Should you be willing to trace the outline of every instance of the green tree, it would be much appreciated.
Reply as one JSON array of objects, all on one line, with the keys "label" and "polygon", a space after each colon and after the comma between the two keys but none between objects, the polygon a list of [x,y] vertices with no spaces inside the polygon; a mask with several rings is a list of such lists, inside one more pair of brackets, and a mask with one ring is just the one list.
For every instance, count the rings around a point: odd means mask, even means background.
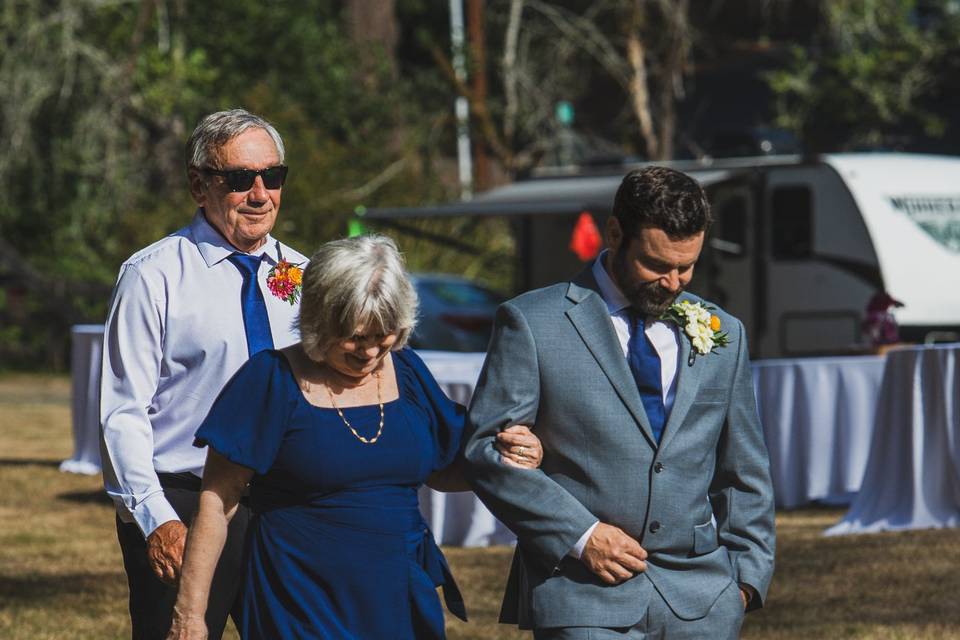
[{"label": "green tree", "polygon": [[105,1],[101,0],[7,0],[0,10],[0,149],[0,237],[0,362],[3,366],[64,367],[71,324],[103,319],[109,292],[121,261],[133,252],[188,222],[193,208],[185,183],[182,145],[198,117],[216,109],[240,106],[271,118],[286,139],[291,174],[276,235],[308,252],[322,241],[346,232],[346,220],[357,204],[410,203],[445,197],[429,149],[431,122],[418,111],[414,83],[396,77],[387,60],[380,66],[367,50],[362,56],[343,27],[342,4],[328,0],[277,1],[238,0],[189,3],[184,0]]},{"label": "green tree", "polygon": [[777,124],[798,133],[811,151],[819,151],[866,147],[898,147],[919,136],[937,137],[943,133],[947,115],[939,110],[935,100],[944,80],[944,60],[956,53],[960,32],[956,17],[949,12],[949,2],[919,2],[915,0],[838,0],[820,3],[825,26],[811,46],[793,48],[785,68],[767,75],[767,80],[776,97]]}]

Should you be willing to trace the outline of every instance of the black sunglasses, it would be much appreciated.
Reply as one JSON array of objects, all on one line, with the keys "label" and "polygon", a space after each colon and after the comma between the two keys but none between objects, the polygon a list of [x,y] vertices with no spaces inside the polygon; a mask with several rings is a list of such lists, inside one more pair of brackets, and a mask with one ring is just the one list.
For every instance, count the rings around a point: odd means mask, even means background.
[{"label": "black sunglasses", "polygon": [[258,175],[262,178],[265,188],[273,190],[283,187],[288,170],[288,166],[279,165],[260,170],[242,169],[229,170],[203,169],[205,173],[222,177],[232,192],[243,192],[251,189]]}]

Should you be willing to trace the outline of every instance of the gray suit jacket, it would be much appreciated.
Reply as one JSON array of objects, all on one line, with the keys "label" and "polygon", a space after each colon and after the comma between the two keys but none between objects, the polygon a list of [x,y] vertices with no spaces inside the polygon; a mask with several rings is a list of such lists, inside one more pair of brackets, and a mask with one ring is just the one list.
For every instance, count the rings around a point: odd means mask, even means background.
[{"label": "gray suit jacket", "polygon": [[[465,453],[472,485],[490,510],[519,536],[501,613],[501,621],[517,623],[523,628],[576,626],[625,627],[638,623],[655,588],[681,619],[702,618],[731,580],[751,585],[758,592],[750,608],[762,606],[772,576],[774,557],[774,506],[767,454],[758,418],[743,324],[721,311],[716,311],[732,343],[688,364],[691,342],[681,333],[676,396],[659,447],[655,443],[641,399],[595,281],[588,268],[575,280],[524,294],[500,306],[489,352],[468,414]],[[578,560],[566,555],[595,520],[618,526],[639,541],[649,554],[647,571],[617,586],[606,586]],[[516,422],[532,425],[545,450],[542,468],[532,471],[502,465],[493,446],[495,433]]]}]

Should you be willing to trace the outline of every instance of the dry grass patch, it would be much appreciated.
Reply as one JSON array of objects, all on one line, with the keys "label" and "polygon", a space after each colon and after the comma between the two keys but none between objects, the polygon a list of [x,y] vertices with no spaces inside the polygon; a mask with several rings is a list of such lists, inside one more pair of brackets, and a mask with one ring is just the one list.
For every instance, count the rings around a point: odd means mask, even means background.
[{"label": "dry grass patch", "polygon": [[[48,376],[0,377],[0,637],[5,640],[118,639],[130,637],[126,606],[127,588],[115,532],[113,508],[102,492],[101,479],[59,473],[58,463],[72,454],[68,379]],[[805,510],[778,514],[777,572],[766,609],[749,615],[742,636],[748,639],[793,640],[797,639],[960,640],[960,529],[823,538],[821,532],[840,518],[841,510]],[[467,625],[449,616],[448,626],[450,640],[528,639],[529,635],[495,623],[513,550],[505,546],[483,549],[444,549],[466,598],[471,620]],[[226,637],[237,638],[231,628]]]},{"label": "dry grass patch", "polygon": [[744,634],[745,638],[814,638],[939,639],[960,638],[960,606],[956,597],[960,590],[960,529],[930,530],[824,538],[821,534],[824,529],[838,521],[843,514],[842,510],[806,510],[780,514],[777,519],[778,533],[777,570],[767,609],[749,617]]},{"label": "dry grass patch", "polygon": [[116,537],[114,508],[103,491],[101,478],[59,473],[58,464],[72,454],[69,380],[62,377],[17,375],[0,378],[0,490],[0,638],[7,640],[49,640],[67,638],[79,640],[125,639],[130,637],[127,609],[127,585]]}]

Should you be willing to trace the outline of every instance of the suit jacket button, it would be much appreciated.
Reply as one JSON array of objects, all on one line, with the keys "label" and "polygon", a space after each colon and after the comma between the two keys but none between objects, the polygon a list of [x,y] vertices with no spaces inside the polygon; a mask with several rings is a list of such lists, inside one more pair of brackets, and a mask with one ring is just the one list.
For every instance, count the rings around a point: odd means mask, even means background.
[{"label": "suit jacket button", "polygon": [[664,468],[664,465],[660,462],[658,462],[654,465],[654,469],[655,473],[661,473]]},{"label": "suit jacket button", "polygon": [[652,521],[649,527],[649,531],[654,534],[658,532],[659,531],[661,527],[661,523],[658,521]]}]

